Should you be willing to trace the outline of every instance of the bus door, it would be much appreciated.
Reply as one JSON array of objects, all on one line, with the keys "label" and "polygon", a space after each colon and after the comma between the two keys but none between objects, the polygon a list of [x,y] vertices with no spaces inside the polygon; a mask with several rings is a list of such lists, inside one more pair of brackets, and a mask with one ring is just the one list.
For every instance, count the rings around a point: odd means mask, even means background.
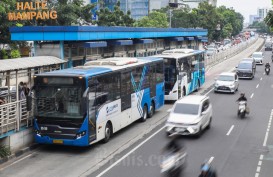
[{"label": "bus door", "polygon": [[178,98],[180,98],[186,95],[186,92],[187,88],[186,90],[188,83],[188,76],[189,66],[186,59],[184,58],[180,59],[179,59],[177,63],[177,67],[178,75],[177,73],[178,87]]},{"label": "bus door", "polygon": [[88,101],[88,105],[87,105],[89,109],[88,110],[88,115],[89,135],[89,142],[96,140],[96,117],[97,113],[96,98],[96,85],[94,81],[95,80],[89,80],[89,86]]},{"label": "bus door", "polygon": [[126,125],[131,123],[131,104],[132,100],[131,95],[132,91],[131,82],[131,73],[130,71],[126,71],[121,73],[121,112],[122,116],[126,116],[125,121],[122,121],[122,127],[126,126]]},{"label": "bus door", "polygon": [[156,76],[155,65],[150,65],[149,68],[149,72],[148,70],[149,75],[150,91],[150,97],[152,98],[156,96]]}]

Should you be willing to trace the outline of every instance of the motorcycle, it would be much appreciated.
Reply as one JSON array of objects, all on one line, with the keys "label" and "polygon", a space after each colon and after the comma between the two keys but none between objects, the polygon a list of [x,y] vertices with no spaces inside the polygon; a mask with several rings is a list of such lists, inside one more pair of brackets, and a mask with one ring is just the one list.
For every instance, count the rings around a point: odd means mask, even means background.
[{"label": "motorcycle", "polygon": [[160,165],[161,169],[161,174],[162,174],[167,177],[170,177],[179,176],[183,168],[185,167],[187,154],[185,150],[181,150],[180,152],[164,152],[163,155],[163,159]]},{"label": "motorcycle", "polygon": [[244,101],[239,101],[238,106],[238,114],[237,112],[238,116],[239,117],[244,118],[248,111],[247,110],[246,103],[248,102]]},{"label": "motorcycle", "polygon": [[270,69],[271,68],[267,67],[265,69],[266,74],[269,75],[270,71]]}]

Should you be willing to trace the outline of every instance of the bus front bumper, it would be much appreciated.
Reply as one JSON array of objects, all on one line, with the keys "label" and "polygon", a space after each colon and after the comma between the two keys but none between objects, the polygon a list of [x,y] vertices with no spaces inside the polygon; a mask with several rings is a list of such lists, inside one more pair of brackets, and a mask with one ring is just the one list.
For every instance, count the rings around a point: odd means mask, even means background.
[{"label": "bus front bumper", "polygon": [[36,133],[35,138],[35,142],[41,144],[54,144],[59,145],[76,146],[87,146],[89,145],[87,137],[89,136],[86,135],[80,138],[76,139],[55,139],[48,137],[50,136],[45,136],[37,135]]}]

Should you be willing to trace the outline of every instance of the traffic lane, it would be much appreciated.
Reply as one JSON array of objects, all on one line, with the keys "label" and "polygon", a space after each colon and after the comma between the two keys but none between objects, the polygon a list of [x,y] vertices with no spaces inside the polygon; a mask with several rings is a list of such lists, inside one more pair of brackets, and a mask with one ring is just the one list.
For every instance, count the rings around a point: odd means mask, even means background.
[{"label": "traffic lane", "polygon": [[[191,168],[185,169],[184,176],[189,176],[198,175],[199,171],[199,165],[196,169],[196,164],[201,164],[203,160],[210,157],[214,154],[216,157],[221,156],[225,159],[229,154],[224,155],[223,149],[227,147],[231,147],[230,144],[233,144],[234,147],[236,143],[236,140],[234,144],[232,137],[229,142],[222,136],[225,136],[227,131],[223,133],[221,126],[230,124],[232,123],[225,123],[225,121],[231,121],[234,119],[228,119],[233,116],[229,114],[234,111],[230,110],[235,110],[233,115],[236,120],[237,116],[236,115],[237,105],[233,109],[231,105],[227,109],[223,109],[223,104],[219,104],[213,101],[213,98],[211,98],[213,103],[221,108],[216,108],[216,110],[225,110],[224,112],[220,111],[219,117],[217,114],[214,114],[214,117],[218,117],[223,119],[219,121],[214,118],[212,126],[214,128],[204,133],[201,139],[205,141],[205,145],[199,138],[199,143],[196,144],[188,138],[184,139],[187,145],[187,150],[189,154],[188,164]],[[140,176],[147,176],[149,175],[158,176],[159,169],[158,164],[155,166],[149,165],[149,157],[158,157],[160,153],[153,153],[156,152],[160,152],[160,149],[162,149],[162,141],[165,145],[168,141],[164,143],[164,139],[162,140],[158,140],[160,144],[152,141],[145,144],[131,156],[128,156],[128,159],[123,161],[118,165],[113,167],[105,176],[128,176],[128,174],[136,174]],[[218,100],[226,102],[230,102],[233,104],[237,98],[236,95],[228,94],[224,95],[223,93],[224,98],[214,97]],[[148,158],[144,158],[142,162],[136,167],[132,164],[128,163],[128,160],[130,163],[130,159],[136,159],[146,157]],[[207,139],[212,137],[215,135],[221,135],[217,141],[208,142]],[[224,161],[220,158],[219,159],[215,158],[216,164],[220,164]],[[197,156],[193,155],[191,156],[190,154],[196,154],[196,152],[202,152]],[[251,82],[253,89],[256,82]],[[238,130],[244,130],[244,128],[240,128],[238,125]],[[224,128],[228,131],[228,126]],[[227,118],[222,115],[228,115]],[[240,123],[244,125],[241,121],[237,121]],[[209,146],[205,147],[207,142]],[[156,150],[155,147],[161,147]],[[248,84],[245,88],[249,88]],[[139,155],[137,151],[141,151]],[[209,95],[212,97],[216,95]],[[123,166],[127,163],[126,167]],[[213,147],[217,147],[214,150]],[[211,133],[213,135],[208,135]],[[151,147],[148,145],[151,144]],[[248,81],[245,83],[249,83]],[[239,137],[237,133],[237,137]],[[200,147],[200,149],[196,148]],[[204,156],[201,158],[199,157]],[[214,113],[215,109],[214,107]],[[164,131],[163,134],[164,137]]]},{"label": "traffic lane", "polygon": [[[258,147],[257,153],[263,156],[263,159],[257,158],[256,163],[257,168],[260,172],[256,171],[260,176],[264,176],[267,177],[272,176],[273,172],[272,166],[273,149],[272,151],[273,140],[272,131],[273,131],[271,123],[272,117],[273,102],[271,96],[272,98],[273,86],[273,76],[271,73],[269,76],[265,75],[262,80],[255,98],[256,103],[255,107],[259,107],[258,111],[255,112],[256,116],[255,118],[260,122],[255,125],[258,128],[253,130],[256,131],[261,131],[264,135],[262,139],[261,137],[260,143]],[[268,131],[268,137],[265,136]]]},{"label": "traffic lane", "polygon": [[[211,93],[209,97],[213,97],[216,99],[210,98],[213,105],[214,113],[212,125],[212,128],[204,133],[199,139],[197,139],[190,137],[183,137],[182,140],[186,143],[187,151],[189,155],[187,168],[185,170],[183,176],[197,176],[199,172],[199,168],[201,164],[205,159],[215,156],[216,167],[223,160],[217,160],[218,156],[222,156],[225,158],[228,154],[229,151],[225,152],[226,147],[230,147],[230,144],[234,144],[234,138],[228,138],[226,135],[233,120],[237,118],[236,116],[237,104],[235,107],[229,106],[226,109],[226,105],[221,103],[234,103],[237,98],[237,94],[217,94]],[[165,132],[163,131],[162,135],[157,135],[150,140],[137,150],[134,154],[130,155],[125,159],[111,169],[103,176],[128,176],[128,174],[139,176],[158,176],[160,171],[159,167],[159,163],[149,163],[151,162],[150,158],[159,157],[161,151],[164,145],[168,144],[168,139],[165,138]],[[131,164],[132,159],[138,159],[138,158],[142,159],[141,164]],[[102,169],[96,174],[93,174],[89,176],[95,176],[104,170],[112,164],[110,163]],[[215,104],[218,107],[214,107]]]},{"label": "traffic lane", "polygon": [[[259,153],[264,151],[262,144],[264,137],[264,133],[267,126],[267,121],[270,114],[272,107],[272,102],[270,106],[264,106],[264,104],[269,104],[263,101],[267,98],[267,94],[272,92],[267,81],[268,78],[264,76],[262,81],[261,79],[259,83],[259,87],[255,86],[254,96],[248,101],[248,105],[250,108],[251,113],[247,119],[243,120],[247,122],[247,126],[245,126],[235,147],[234,152],[230,156],[231,158],[226,163],[230,165],[225,165],[223,171],[223,176],[237,176],[244,171],[247,173],[243,176],[254,176],[256,171],[257,163],[257,158],[259,157]],[[250,90],[253,91],[253,86]],[[259,67],[258,70],[262,70]],[[256,157],[256,162],[254,161]]]},{"label": "traffic lane", "polygon": [[[107,161],[107,158],[111,158],[114,154],[119,152],[128,147],[135,141],[143,136],[151,130],[154,125],[161,121],[165,121],[164,117],[168,114],[167,110],[171,108],[172,105],[168,104],[156,112],[154,116],[143,123],[141,123],[138,121],[114,134],[111,140],[106,144],[101,143],[97,143],[88,147],[84,148],[80,147],[60,146],[52,145],[44,145],[29,154],[19,159],[15,159],[1,166],[0,176],[20,176],[24,177],[35,176],[38,174],[41,176],[70,176],[72,177],[87,173],[90,174],[90,171],[94,171]],[[30,167],[32,168],[25,168]]]}]

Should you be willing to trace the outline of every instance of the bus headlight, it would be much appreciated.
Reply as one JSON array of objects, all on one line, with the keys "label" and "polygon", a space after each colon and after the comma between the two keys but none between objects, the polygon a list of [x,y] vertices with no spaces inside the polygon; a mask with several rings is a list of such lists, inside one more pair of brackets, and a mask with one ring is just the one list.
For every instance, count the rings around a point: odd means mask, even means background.
[{"label": "bus headlight", "polygon": [[82,137],[86,135],[86,131],[81,131],[83,132],[78,132],[76,135],[76,139],[80,139]]},{"label": "bus headlight", "polygon": [[40,134],[42,133],[38,130],[34,130],[36,134],[36,135],[41,136]]}]

